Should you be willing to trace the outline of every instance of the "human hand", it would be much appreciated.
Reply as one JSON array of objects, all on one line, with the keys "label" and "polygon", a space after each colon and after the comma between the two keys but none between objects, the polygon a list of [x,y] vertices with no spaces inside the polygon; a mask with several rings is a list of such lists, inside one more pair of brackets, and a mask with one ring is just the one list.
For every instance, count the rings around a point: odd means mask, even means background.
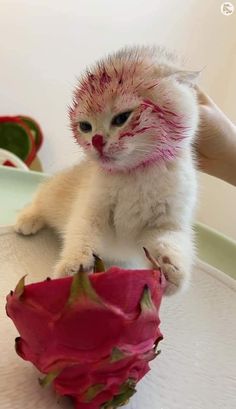
[{"label": "human hand", "polygon": [[198,161],[200,170],[212,175],[220,178],[228,182],[236,185],[236,127],[214,102],[211,98],[198,88],[197,89],[197,94],[199,103],[200,123],[199,134],[196,143],[196,149],[198,157]]}]

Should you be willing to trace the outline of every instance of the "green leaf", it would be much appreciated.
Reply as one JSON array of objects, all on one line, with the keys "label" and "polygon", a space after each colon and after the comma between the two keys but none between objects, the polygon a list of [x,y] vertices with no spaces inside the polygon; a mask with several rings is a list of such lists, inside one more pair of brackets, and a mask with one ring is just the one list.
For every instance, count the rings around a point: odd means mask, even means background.
[{"label": "green leaf", "polygon": [[101,406],[101,409],[114,409],[112,403],[111,399],[110,401],[109,401]]},{"label": "green leaf", "polygon": [[85,402],[88,403],[90,402],[104,389],[105,385],[103,384],[92,385],[86,392],[85,395]]},{"label": "green leaf", "polygon": [[76,303],[85,298],[87,298],[101,305],[102,303],[101,299],[100,298],[92,286],[89,277],[88,273],[84,272],[82,265],[81,264],[79,271],[75,274],[74,274],[70,290],[70,294],[68,299],[67,304],[72,305]]},{"label": "green leaf", "polygon": [[135,389],[136,383],[133,379],[129,378],[126,382],[121,385],[119,392],[121,394],[125,393],[130,389],[136,390]]},{"label": "green leaf", "polygon": [[44,378],[40,378],[39,380],[39,384],[43,387],[45,387],[51,384],[58,375],[60,374],[61,370],[56,370],[58,371],[53,371],[47,374]]},{"label": "green leaf", "polygon": [[132,379],[128,379],[125,383],[121,385],[119,394],[113,397],[113,399],[105,403],[101,408],[102,409],[114,409],[121,406],[126,405],[129,401],[129,400],[136,392],[135,388],[136,382]]},{"label": "green leaf", "polygon": [[117,407],[125,405],[129,400],[136,392],[136,390],[132,388],[128,388],[124,393],[117,395],[113,398],[111,402],[112,402],[112,406],[116,408]]},{"label": "green leaf", "polygon": [[154,305],[151,297],[151,293],[149,288],[146,284],[145,286],[140,303],[141,309],[142,312],[153,311],[155,310],[155,305]]},{"label": "green leaf", "polygon": [[126,358],[126,356],[119,348],[115,347],[114,347],[111,354],[111,358],[110,362],[113,363],[121,360],[125,358]]},{"label": "green leaf", "polygon": [[22,297],[24,293],[25,283],[25,277],[28,275],[24,275],[19,281],[14,291],[14,295],[18,297],[19,298],[21,298]]},{"label": "green leaf", "polygon": [[105,272],[106,270],[105,271],[105,266],[101,258],[94,254],[93,253],[94,261],[94,273]]}]

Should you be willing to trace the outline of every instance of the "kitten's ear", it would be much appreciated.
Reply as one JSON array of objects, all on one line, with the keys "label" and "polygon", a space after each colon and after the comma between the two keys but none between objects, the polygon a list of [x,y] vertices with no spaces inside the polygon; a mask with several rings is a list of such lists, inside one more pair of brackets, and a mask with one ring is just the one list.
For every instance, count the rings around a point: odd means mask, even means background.
[{"label": "kitten's ear", "polygon": [[177,80],[178,82],[191,86],[197,85],[196,84],[201,73],[201,71],[179,71],[170,75]]}]

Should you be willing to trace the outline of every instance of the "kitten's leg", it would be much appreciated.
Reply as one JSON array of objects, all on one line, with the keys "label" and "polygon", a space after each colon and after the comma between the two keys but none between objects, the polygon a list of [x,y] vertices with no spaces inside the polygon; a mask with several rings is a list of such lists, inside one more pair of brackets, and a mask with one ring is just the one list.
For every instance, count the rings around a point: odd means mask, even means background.
[{"label": "kitten's leg", "polygon": [[14,228],[16,232],[25,235],[34,234],[46,225],[50,226],[61,232],[64,228],[71,210],[71,207],[76,195],[80,190],[80,180],[83,180],[83,174],[78,165],[77,167],[61,172],[55,175],[41,184],[34,197],[33,198],[32,203],[22,210],[18,214]]},{"label": "kitten's leg", "polygon": [[167,231],[158,231],[157,236],[148,243],[146,245],[151,254],[156,258],[161,266],[161,268],[167,279],[166,295],[170,295],[186,287],[189,281],[194,257],[194,245],[191,230]]},{"label": "kitten's leg", "polygon": [[24,235],[29,235],[37,233],[38,231],[42,229],[45,225],[46,224],[43,216],[40,211],[39,207],[37,206],[37,202],[33,203],[29,205],[21,211],[17,217],[16,222],[14,226],[14,230],[18,233]]},{"label": "kitten's leg", "polygon": [[84,270],[88,271],[93,269],[94,263],[94,258],[93,254],[99,255],[99,242],[101,242],[101,238],[102,222],[105,218],[101,219],[96,213],[91,216],[81,217],[76,217],[72,214],[67,226],[64,237],[64,245],[61,253],[59,262],[56,264],[53,275],[55,277],[61,277],[72,274],[78,271],[81,265],[83,266]]},{"label": "kitten's leg", "polygon": [[29,235],[37,233],[40,230],[46,225],[46,217],[47,209],[53,209],[52,205],[49,201],[49,197],[48,190],[53,191],[53,178],[45,182],[40,185],[33,198],[31,203],[21,210],[17,216],[16,221],[14,227],[15,232],[24,235]]}]

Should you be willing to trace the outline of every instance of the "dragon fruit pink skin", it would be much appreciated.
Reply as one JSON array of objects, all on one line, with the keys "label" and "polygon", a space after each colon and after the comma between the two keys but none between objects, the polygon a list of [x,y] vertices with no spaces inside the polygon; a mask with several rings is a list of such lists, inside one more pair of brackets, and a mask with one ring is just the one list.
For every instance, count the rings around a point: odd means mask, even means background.
[{"label": "dragon fruit pink skin", "polygon": [[24,278],[20,281],[15,290],[8,295],[6,309],[8,315],[13,321],[20,335],[16,340],[16,351],[24,359],[32,362],[46,376],[40,381],[43,386],[52,382],[58,394],[73,397],[76,409],[106,409],[113,408],[123,405],[135,392],[135,385],[149,370],[149,361],[155,358],[157,345],[162,336],[159,329],[159,320],[158,313],[165,285],[165,280],[161,272],[157,270],[124,270],[117,267],[112,267],[107,272],[90,274],[81,271],[71,277],[46,281],[24,286]]}]

